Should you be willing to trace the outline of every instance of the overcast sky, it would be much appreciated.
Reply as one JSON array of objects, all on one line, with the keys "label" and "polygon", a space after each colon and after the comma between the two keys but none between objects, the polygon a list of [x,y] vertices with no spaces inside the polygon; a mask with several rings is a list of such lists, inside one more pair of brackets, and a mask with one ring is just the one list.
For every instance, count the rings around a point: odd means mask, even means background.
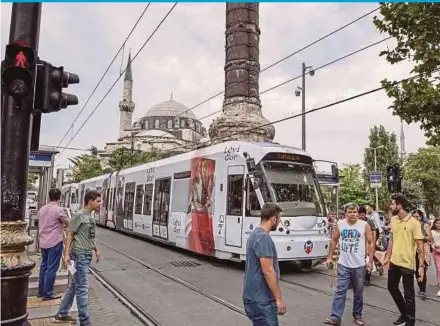
[{"label": "overcast sky", "polygon": [[[132,64],[134,83],[133,95],[135,104],[134,119],[141,117],[154,105],[169,98],[171,90],[175,100],[191,107],[224,89],[224,60],[225,3],[200,3],[194,4],[179,3],[159,30]],[[147,4],[43,3],[39,55],[41,59],[80,75],[81,83],[70,87],[65,91],[78,95],[81,104],[43,117],[40,142],[44,145],[57,145],[82,107],[118,49]],[[364,148],[368,145],[369,128],[382,123],[389,131],[400,133],[400,120],[387,109],[391,103],[384,92],[380,91],[318,112],[307,115],[307,150],[316,159],[334,160],[340,163],[354,163],[363,161]],[[377,3],[261,3],[260,8],[260,63],[263,68],[377,7]],[[314,77],[307,77],[307,110],[378,87],[384,77],[399,79],[408,77],[411,66],[407,63],[391,66],[378,54],[394,41],[388,41],[318,71]],[[371,15],[261,74],[260,79],[260,92],[300,74],[302,62],[317,67],[386,37],[377,31]],[[87,148],[94,145],[101,149],[106,142],[116,141],[118,135],[119,119],[118,103],[122,95],[122,78],[68,147]],[[301,81],[297,80],[261,95],[263,115],[272,121],[297,113],[301,108],[301,98],[295,96],[294,91]],[[126,49],[131,48],[134,55],[173,4],[153,2],[127,44]],[[63,146],[69,141],[118,77],[122,61],[120,55],[101,85],[64,141]],[[276,131],[275,142],[301,147],[301,119],[296,118],[275,125]],[[424,145],[426,140],[418,124],[405,125],[406,149],[411,153]],[[2,57],[9,34],[11,4],[1,3],[1,39]],[[223,95],[197,108],[192,112],[200,118],[222,108]],[[74,150],[67,150],[56,161],[57,168],[67,166],[67,157],[82,154]],[[206,129],[217,114],[202,121]],[[122,62],[125,67],[128,54],[127,50]]]}]

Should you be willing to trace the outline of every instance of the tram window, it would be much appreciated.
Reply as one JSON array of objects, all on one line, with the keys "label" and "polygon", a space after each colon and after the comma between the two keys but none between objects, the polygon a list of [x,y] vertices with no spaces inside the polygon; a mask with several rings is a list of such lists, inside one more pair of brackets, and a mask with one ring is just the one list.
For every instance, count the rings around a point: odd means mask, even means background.
[{"label": "tram window", "polygon": [[124,210],[125,216],[126,218],[134,216],[133,215],[134,201],[135,183],[133,182],[131,183],[127,183],[125,188],[124,205]]},{"label": "tram window", "polygon": [[190,199],[190,194],[191,184],[190,186],[191,178],[186,178],[184,179],[174,179],[173,184],[172,199],[172,203],[171,208],[172,212],[182,212],[187,213]]},{"label": "tram window", "polygon": [[77,202],[77,198],[75,193],[73,193],[71,194],[71,198],[70,200],[72,204],[76,204]]},{"label": "tram window", "polygon": [[145,187],[143,210],[143,215],[151,215],[151,207],[153,191],[153,184],[146,184]]},{"label": "tram window", "polygon": [[240,216],[242,215],[243,191],[243,179],[244,181],[243,175],[228,175],[228,182],[227,215]]},{"label": "tram window", "polygon": [[135,214],[142,214],[142,209],[144,190],[144,185],[137,185],[136,190],[135,210]]},{"label": "tram window", "polygon": [[260,216],[261,211],[260,204],[258,200],[258,198],[252,184],[249,179],[249,181],[247,187],[247,191],[246,212],[246,216],[252,216],[256,217]]}]

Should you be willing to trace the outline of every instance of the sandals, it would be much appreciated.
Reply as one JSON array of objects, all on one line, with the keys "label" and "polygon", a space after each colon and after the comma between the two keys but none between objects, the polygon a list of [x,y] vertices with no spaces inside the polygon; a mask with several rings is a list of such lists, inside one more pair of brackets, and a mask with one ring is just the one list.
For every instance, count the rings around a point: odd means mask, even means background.
[{"label": "sandals", "polygon": [[340,321],[338,320],[336,320],[331,318],[327,318],[324,320],[324,324],[333,325],[340,325]]}]

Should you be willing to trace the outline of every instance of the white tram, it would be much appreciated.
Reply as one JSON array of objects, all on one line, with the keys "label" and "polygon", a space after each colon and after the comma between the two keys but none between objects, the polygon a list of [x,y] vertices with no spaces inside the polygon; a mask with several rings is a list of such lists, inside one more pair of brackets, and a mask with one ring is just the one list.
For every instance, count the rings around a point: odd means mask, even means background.
[{"label": "white tram", "polygon": [[79,187],[78,197],[80,206],[86,190],[95,189],[101,192],[101,212],[94,217],[99,225],[161,241],[202,254],[214,256],[221,259],[245,260],[247,238],[252,230],[259,225],[260,206],[268,201],[277,202],[283,210],[281,221],[276,231],[270,233],[276,245],[280,261],[297,260],[308,266],[312,260],[324,258],[328,253],[329,240],[325,207],[311,157],[301,150],[291,147],[270,143],[231,141],[86,180],[70,187]]},{"label": "white tram", "polygon": [[80,208],[79,203],[78,191],[79,185],[74,183],[72,184],[63,185],[61,189],[62,193],[61,202],[61,206],[66,208],[69,209],[71,214],[72,214],[76,213],[79,209]]}]

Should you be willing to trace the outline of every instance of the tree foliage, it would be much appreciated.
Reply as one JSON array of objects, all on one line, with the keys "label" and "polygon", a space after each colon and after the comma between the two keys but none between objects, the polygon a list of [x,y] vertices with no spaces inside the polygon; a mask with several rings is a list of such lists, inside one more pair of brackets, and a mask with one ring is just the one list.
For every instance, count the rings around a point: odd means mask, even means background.
[{"label": "tree foliage", "polygon": [[150,162],[160,159],[160,155],[157,151],[153,151],[147,152],[137,150],[133,151],[131,149],[123,148],[119,148],[110,154],[108,162],[109,166],[114,170],[117,171],[133,166]]},{"label": "tree foliage", "polygon": [[432,145],[440,145],[440,30],[439,26],[440,18],[440,3],[381,3],[380,13],[383,17],[374,17],[374,23],[380,32],[387,33],[397,41],[394,49],[380,52],[380,56],[385,56],[387,61],[392,64],[410,60],[414,65],[411,72],[419,76],[399,84],[386,79],[381,82],[389,97],[393,99],[394,103],[392,107],[393,113],[408,123],[419,122],[429,140],[428,143]]},{"label": "tree foliage", "polygon": [[[389,201],[390,195],[388,191],[386,179],[387,171],[387,166],[398,164],[398,148],[395,134],[387,132],[384,126],[380,125],[381,126],[375,126],[370,130],[369,141],[369,147],[365,148],[364,159],[364,179],[369,191],[369,197],[371,202],[375,202],[375,190],[369,187],[370,183],[369,173],[374,170],[374,152],[373,148],[377,148],[377,171],[381,171],[382,178],[381,187],[378,189],[379,205],[378,209],[387,210],[389,205]],[[379,146],[383,147],[378,148]]]},{"label": "tree foliage", "polygon": [[427,148],[421,148],[416,154],[410,154],[406,160],[404,167],[404,180],[418,186],[423,192],[425,210],[429,213],[439,214],[440,202],[440,147],[431,147]]},{"label": "tree foliage", "polygon": [[83,180],[95,177],[100,175],[104,173],[101,164],[100,159],[97,155],[89,154],[85,154],[80,156],[69,158],[69,160],[73,165],[73,182],[79,182]]},{"label": "tree foliage", "polygon": [[354,202],[360,205],[365,204],[366,200],[367,193],[365,184],[362,173],[362,166],[359,164],[347,164],[339,171],[341,179],[340,184],[340,204],[343,205],[350,202]]},{"label": "tree foliage", "polygon": [[28,185],[28,190],[32,190],[36,189],[36,182],[38,178],[38,175],[34,173],[28,173],[27,179]]}]

